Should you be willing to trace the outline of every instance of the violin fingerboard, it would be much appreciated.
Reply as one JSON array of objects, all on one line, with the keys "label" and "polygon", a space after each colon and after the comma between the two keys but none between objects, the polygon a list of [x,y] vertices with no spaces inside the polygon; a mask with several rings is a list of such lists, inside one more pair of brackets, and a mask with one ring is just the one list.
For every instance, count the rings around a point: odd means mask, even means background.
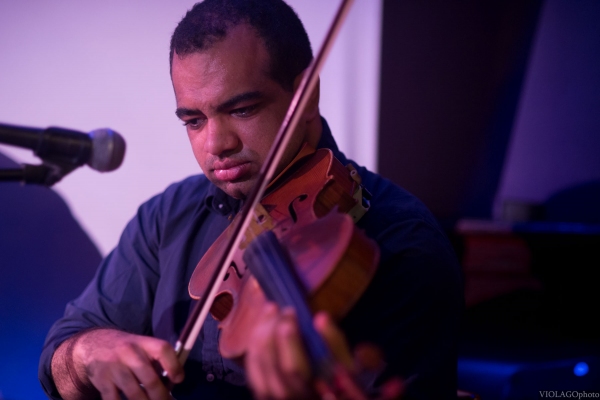
[{"label": "violin fingerboard", "polygon": [[312,314],[306,300],[306,295],[294,272],[294,267],[289,257],[272,231],[265,231],[255,239],[244,252],[244,261],[260,285],[267,298],[277,304],[280,308],[287,307],[294,307],[301,333],[308,353],[314,368],[319,376],[328,380],[332,376],[330,352],[323,339],[314,328]]}]

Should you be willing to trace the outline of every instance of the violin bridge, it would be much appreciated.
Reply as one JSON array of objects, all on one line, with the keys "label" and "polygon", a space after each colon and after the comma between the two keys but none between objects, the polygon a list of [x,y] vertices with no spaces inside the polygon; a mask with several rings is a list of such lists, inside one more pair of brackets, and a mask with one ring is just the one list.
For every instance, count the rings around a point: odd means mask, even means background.
[{"label": "violin bridge", "polygon": [[245,234],[245,238],[240,246],[242,248],[246,248],[248,243],[252,242],[255,238],[263,232],[267,230],[272,230],[274,227],[273,220],[268,211],[260,203],[255,206],[254,212],[254,218],[252,218],[249,226]]}]

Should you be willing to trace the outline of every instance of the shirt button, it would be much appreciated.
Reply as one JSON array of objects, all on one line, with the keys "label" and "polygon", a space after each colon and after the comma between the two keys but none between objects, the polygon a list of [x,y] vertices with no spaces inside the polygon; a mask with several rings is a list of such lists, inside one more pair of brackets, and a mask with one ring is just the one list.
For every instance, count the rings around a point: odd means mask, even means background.
[{"label": "shirt button", "polygon": [[206,375],[206,379],[209,383],[210,382],[214,381],[215,378],[213,374],[210,373]]}]

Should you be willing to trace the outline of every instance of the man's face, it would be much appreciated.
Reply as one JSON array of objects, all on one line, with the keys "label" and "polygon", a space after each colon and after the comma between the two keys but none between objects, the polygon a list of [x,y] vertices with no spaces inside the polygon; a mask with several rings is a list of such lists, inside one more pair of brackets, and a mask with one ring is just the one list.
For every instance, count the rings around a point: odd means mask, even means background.
[{"label": "man's face", "polygon": [[[269,57],[263,41],[249,25],[243,24],[230,29],[226,37],[206,50],[192,53],[181,58],[174,54],[172,66],[172,78],[177,104],[177,115],[185,124],[195,157],[207,178],[228,194],[236,198],[244,198],[251,190],[282,122],[294,93],[285,91],[280,85],[269,77]],[[305,133],[300,127],[295,133],[280,165],[288,165],[304,140]]]}]

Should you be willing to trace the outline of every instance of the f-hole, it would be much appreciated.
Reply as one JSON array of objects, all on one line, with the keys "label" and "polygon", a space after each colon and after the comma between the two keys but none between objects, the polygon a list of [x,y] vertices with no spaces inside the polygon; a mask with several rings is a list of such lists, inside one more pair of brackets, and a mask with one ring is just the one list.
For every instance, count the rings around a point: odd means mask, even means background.
[{"label": "f-hole", "polygon": [[230,272],[232,269],[240,280],[243,276],[243,275],[239,270],[238,266],[237,265],[234,261],[232,261],[228,270],[226,274],[223,279],[223,281],[227,281],[230,276]]},{"label": "f-hole", "polygon": [[290,203],[288,207],[288,210],[295,224],[296,221],[297,223],[297,214],[294,208],[295,201],[296,202],[301,202],[307,199],[309,195],[305,194],[302,194],[298,196],[291,202]]},{"label": "f-hole", "polygon": [[222,292],[216,296],[210,311],[213,316],[216,320],[221,321],[226,318],[229,313],[233,307],[234,300],[232,294],[228,292]]}]

